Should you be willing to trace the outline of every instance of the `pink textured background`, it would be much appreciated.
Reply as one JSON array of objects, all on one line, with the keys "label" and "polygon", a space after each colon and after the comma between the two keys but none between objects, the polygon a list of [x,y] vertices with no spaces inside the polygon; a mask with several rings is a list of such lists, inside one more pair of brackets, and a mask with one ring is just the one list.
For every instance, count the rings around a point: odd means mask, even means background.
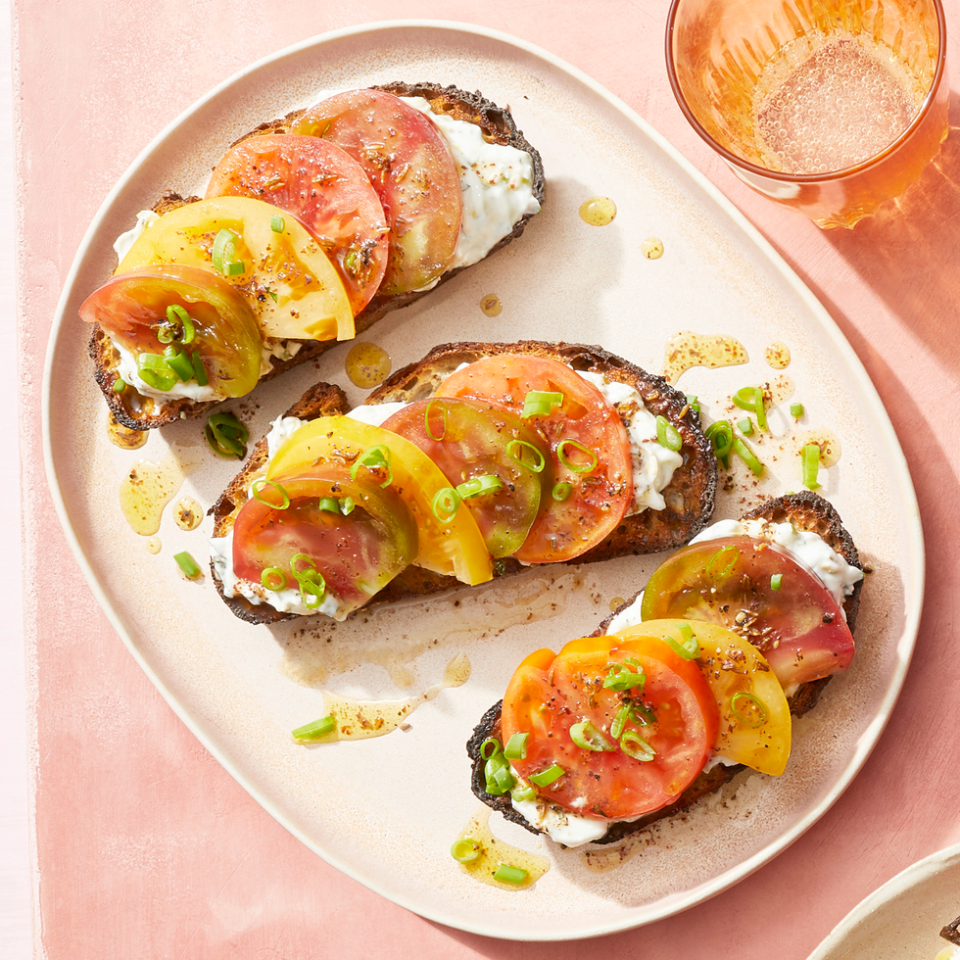
[{"label": "pink textured background", "polygon": [[[748,192],[710,153],[684,122],[667,85],[662,50],[666,0],[545,0],[430,3],[408,0],[401,14],[478,23],[535,42],[586,71],[637,110],[711,178],[766,235],[825,305],[858,352],[883,397],[911,465],[927,537],[928,587],[915,658],[891,722],[857,780],[829,813],[779,858],[728,892],[680,916],[593,943],[538,945],[484,939],[422,920],[342,876],[286,833],[219,767],[171,712],[115,635],[87,588],[60,530],[46,487],[40,435],[40,370],[58,294],[86,227],[114,182],[154,134],[211,87],[264,54],[328,30],[395,17],[402,11],[383,1],[319,3],[314,0],[197,0],[166,4],[127,0],[100,0],[95,4],[18,0],[14,5],[14,108],[17,121],[21,442],[25,543],[24,597],[31,720],[36,956],[57,960],[142,958],[296,960],[310,957],[571,960],[593,949],[619,959],[708,955],[719,960],[801,960],[865,894],[918,858],[960,840],[957,806],[960,776],[952,734],[960,725],[960,671],[956,670],[955,625],[960,617],[960,552],[956,549],[960,355],[954,346],[960,290],[960,107],[953,79],[952,134],[938,160],[903,203],[852,231],[826,233]],[[960,5],[947,0],[952,68],[960,74]],[[39,571],[59,570],[56,584]]]}]

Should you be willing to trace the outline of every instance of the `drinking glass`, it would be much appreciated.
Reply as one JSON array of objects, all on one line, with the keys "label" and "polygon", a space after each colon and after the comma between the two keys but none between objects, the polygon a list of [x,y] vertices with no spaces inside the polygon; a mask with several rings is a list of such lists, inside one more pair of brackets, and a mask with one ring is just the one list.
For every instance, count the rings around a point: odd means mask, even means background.
[{"label": "drinking glass", "polygon": [[802,212],[822,227],[851,226],[906,190],[935,155],[947,134],[949,89],[945,59],[945,18],[941,0],[672,0],[667,23],[666,55],[669,78],[680,107],[698,134],[726,161],[738,177],[759,193]]}]

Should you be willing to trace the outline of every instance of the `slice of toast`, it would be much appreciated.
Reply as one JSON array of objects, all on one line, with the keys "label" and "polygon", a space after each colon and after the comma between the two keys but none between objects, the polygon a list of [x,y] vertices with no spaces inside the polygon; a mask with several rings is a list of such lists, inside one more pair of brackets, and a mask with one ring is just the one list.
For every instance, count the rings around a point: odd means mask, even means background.
[{"label": "slice of toast", "polygon": [[[468,92],[452,86],[443,87],[437,84],[396,82],[375,87],[401,97],[422,97],[428,101],[434,113],[476,124],[488,142],[512,146],[530,155],[533,163],[533,193],[542,205],[545,197],[545,180],[542,160],[537,150],[524,138],[509,111],[484,98],[479,92]],[[116,421],[131,429],[147,430],[181,419],[200,416],[214,408],[220,401],[194,401],[184,398],[158,399],[141,394],[129,385],[121,394],[114,391],[120,355],[103,330],[95,324],[89,344],[89,352],[95,366],[95,378]],[[409,305],[427,294],[429,289],[391,296],[377,294],[355,319],[356,332],[361,333],[391,311]],[[314,359],[337,345],[337,341],[307,341],[290,360],[272,360],[271,370],[260,379],[269,380],[300,364]],[[299,109],[282,118],[266,122],[237,140],[233,145],[254,136],[288,132],[291,124],[305,111]],[[154,205],[153,210],[161,215],[200,198],[167,193]],[[502,238],[489,252],[488,257],[522,234],[533,214],[527,214],[516,222],[511,233]],[[468,267],[460,267],[443,273],[438,283],[446,282]]]},{"label": "slice of toast", "polygon": [[[396,372],[369,396],[366,403],[411,402],[432,397],[442,379],[461,365],[489,355],[509,353],[548,357],[559,360],[580,371],[591,371],[636,388],[650,413],[664,416],[681,434],[683,463],[663,493],[667,508],[661,511],[649,509],[626,517],[606,539],[573,562],[581,563],[663,551],[686,543],[708,523],[714,508],[717,479],[716,460],[710,444],[701,431],[698,416],[690,407],[684,395],[661,379],[598,347],[524,340],[518,343],[453,343],[435,347],[425,358]],[[225,537],[246,500],[250,484],[266,470],[266,441],[260,440],[244,467],[210,511],[214,518],[214,537]],[[411,564],[370,600],[370,604],[431,595],[463,586],[458,581]],[[236,615],[249,622],[276,622],[298,616],[279,612],[266,605],[254,605],[242,597],[223,598]],[[319,400],[329,403],[331,398],[322,388],[313,388],[286,414],[306,419],[343,411],[320,406]],[[518,573],[524,566],[509,557],[495,565],[495,577]],[[223,596],[221,581],[215,575],[215,581]]]},{"label": "slice of toast", "polygon": [[[839,514],[830,503],[816,493],[805,491],[771,500],[744,515],[743,519],[761,519],[776,523],[790,522],[798,529],[817,533],[850,564],[862,569],[853,539],[843,526]],[[747,767],[740,765],[725,765],[719,764],[700,774],[673,804],[631,822],[613,822],[606,834],[595,842],[601,844],[613,843],[639,831],[653,823],[685,810],[698,800],[716,791]],[[524,827],[534,834],[541,832],[512,807],[510,794],[495,796],[486,792],[484,771],[485,761],[481,756],[481,745],[490,736],[502,741],[500,723],[502,700],[494,705],[484,714],[467,743],[466,748],[472,763],[471,788],[476,796],[507,819]],[[831,678],[826,677],[802,685],[790,699],[791,713],[798,718],[815,707],[820,694]],[[850,631],[854,633],[862,584],[861,579],[843,605]],[[614,617],[637,598],[638,593],[602,622],[592,636],[603,636]]]}]

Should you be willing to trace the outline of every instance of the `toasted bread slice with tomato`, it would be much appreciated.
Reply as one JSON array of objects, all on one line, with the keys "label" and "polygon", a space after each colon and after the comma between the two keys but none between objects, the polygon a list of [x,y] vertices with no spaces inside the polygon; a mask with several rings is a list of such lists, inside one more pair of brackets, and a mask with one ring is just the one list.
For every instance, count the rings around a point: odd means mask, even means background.
[{"label": "toasted bread slice with tomato", "polygon": [[[698,414],[689,407],[684,394],[656,376],[598,347],[524,340],[518,343],[453,343],[435,347],[425,358],[398,371],[368,397],[366,404],[409,402],[431,398],[442,380],[463,364],[499,354],[519,354],[558,360],[578,371],[590,371],[636,388],[651,414],[664,416],[681,435],[683,462],[664,491],[666,510],[647,509],[625,517],[605,539],[572,562],[581,563],[663,551],[685,544],[709,522],[714,506],[717,482],[716,458],[700,427]],[[214,518],[214,537],[226,537],[247,498],[250,485],[265,472],[267,457],[266,441],[259,441],[247,463],[210,511]],[[457,580],[411,564],[371,599],[372,604],[433,595],[462,586]],[[332,389],[322,384],[306,394],[284,415],[307,419],[347,411]],[[237,597],[223,598],[238,617],[253,623],[275,622],[296,617]],[[511,557],[495,564],[495,578],[519,572],[524,566]],[[222,585],[214,572],[214,579],[223,596]]]},{"label": "toasted bread slice with tomato", "polygon": [[[526,140],[509,111],[484,98],[481,94],[439,84],[394,82],[373,88],[402,97],[421,97],[427,100],[435,113],[478,125],[486,142],[511,146],[530,155],[533,165],[533,194],[542,205],[545,197],[545,179],[542,160],[537,150]],[[113,389],[118,377],[119,354],[102,328],[95,324],[89,344],[89,353],[95,364],[95,378],[115,419],[130,429],[143,430],[155,428],[180,419],[196,417],[208,412],[221,401],[195,401],[184,398],[159,399],[143,395],[129,385],[119,394]],[[355,318],[356,333],[363,332],[391,311],[409,305],[427,294],[429,289],[397,295],[377,294]],[[337,345],[337,341],[303,340],[301,349],[289,360],[273,360],[270,371],[262,376],[261,380],[273,379],[295,366],[314,359]],[[289,132],[291,124],[305,112],[299,109],[282,118],[266,122],[237,140],[234,145],[252,137]],[[152,208],[161,215],[200,198],[167,193]],[[533,214],[526,214],[515,223],[512,232],[502,238],[489,252],[489,256],[521,235]],[[461,267],[444,272],[437,283],[444,283],[468,267]]]},{"label": "toasted bread slice with tomato", "polygon": [[[743,520],[758,519],[774,523],[791,522],[797,529],[816,533],[851,565],[862,569],[855,543],[834,507],[816,493],[805,491],[770,500],[743,516]],[[633,821],[613,822],[605,835],[594,842],[602,844],[617,842],[658,821],[683,811],[700,799],[715,792],[747,767],[718,764],[701,773],[674,803]],[[471,788],[476,796],[507,819],[535,833],[541,832],[513,808],[509,794],[495,796],[485,792],[485,760],[481,756],[481,745],[490,737],[502,740],[500,721],[502,704],[500,700],[484,714],[467,743],[466,749],[472,763]],[[789,699],[791,713],[798,718],[815,707],[821,692],[832,677],[828,676],[802,685]],[[851,632],[855,630],[862,583],[861,579],[842,606]],[[592,636],[604,636],[615,615],[638,599],[638,593],[602,622]]]}]

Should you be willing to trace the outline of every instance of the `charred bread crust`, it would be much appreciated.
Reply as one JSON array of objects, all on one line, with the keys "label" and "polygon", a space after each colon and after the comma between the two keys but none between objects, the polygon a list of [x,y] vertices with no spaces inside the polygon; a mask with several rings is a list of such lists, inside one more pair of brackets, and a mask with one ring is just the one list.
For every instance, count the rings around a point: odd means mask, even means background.
[{"label": "charred bread crust", "polygon": [[[773,523],[790,522],[799,529],[817,533],[851,565],[862,568],[853,540],[832,504],[814,492],[804,491],[772,499],[745,514],[743,519],[763,519]],[[743,765],[717,765],[699,775],[673,804],[632,822],[614,823],[604,836],[594,843],[605,844],[616,842],[656,822],[688,809],[693,803],[717,790],[747,768]],[[503,740],[500,728],[502,699],[484,714],[467,743],[467,753],[472,762],[471,787],[477,797],[506,818],[536,834],[541,833],[513,808],[508,795],[494,796],[485,791],[484,763],[479,747],[488,736]],[[790,700],[791,713],[798,718],[816,706],[820,694],[831,678],[825,677],[802,685]],[[843,605],[849,627],[854,631],[862,584],[861,579]],[[639,592],[603,620],[592,636],[604,635],[615,616],[638,598]]]},{"label": "charred bread crust", "polygon": [[[476,92],[468,92],[451,85],[446,87],[426,82],[409,84],[400,81],[373,87],[403,97],[422,97],[430,103],[432,111],[477,125],[488,142],[512,146],[530,155],[533,162],[533,192],[542,206],[547,191],[541,155],[525,138],[508,111]],[[116,420],[131,429],[152,429],[177,420],[201,416],[221,402],[175,399],[165,402],[144,396],[129,386],[120,395],[113,390],[120,356],[99,326],[95,324],[88,349],[96,368],[95,378]],[[355,319],[356,333],[362,333],[389,312],[410,305],[431,291],[425,290],[392,296],[376,295]],[[260,382],[270,380],[296,366],[314,359],[338,345],[338,341],[300,341],[303,345],[293,358],[283,361],[273,360],[270,372],[261,377]],[[297,109],[282,118],[264,123],[238,139],[231,146],[255,136],[289,132],[290,126],[305,111]],[[160,215],[201,198],[168,193],[152,208]],[[487,254],[485,259],[521,235],[533,214],[526,214]],[[443,284],[468,267],[460,267],[443,273],[436,285]]]}]

